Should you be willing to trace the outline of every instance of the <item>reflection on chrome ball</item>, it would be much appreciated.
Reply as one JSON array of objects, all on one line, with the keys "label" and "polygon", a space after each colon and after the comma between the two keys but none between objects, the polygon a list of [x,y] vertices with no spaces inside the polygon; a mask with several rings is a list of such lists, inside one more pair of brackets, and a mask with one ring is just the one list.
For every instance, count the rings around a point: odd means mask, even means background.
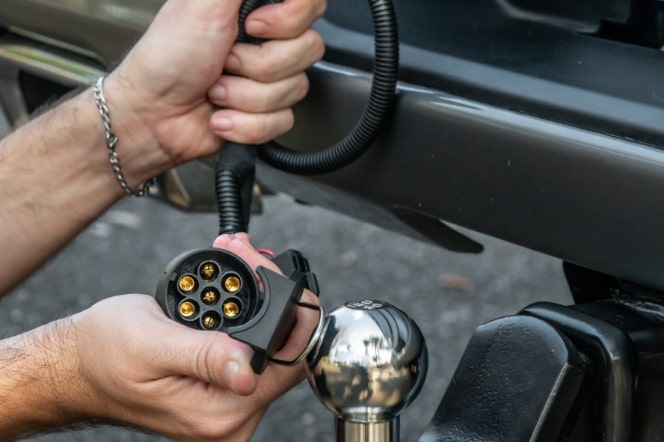
[{"label": "reflection on chrome ball", "polygon": [[427,368],[427,348],[421,332],[415,323],[402,311],[386,302],[378,301],[359,301],[347,303],[335,309],[328,314],[323,332],[316,347],[308,356],[307,376],[310,384],[323,403],[340,418],[353,422],[378,422],[393,419],[417,396],[425,380]]}]

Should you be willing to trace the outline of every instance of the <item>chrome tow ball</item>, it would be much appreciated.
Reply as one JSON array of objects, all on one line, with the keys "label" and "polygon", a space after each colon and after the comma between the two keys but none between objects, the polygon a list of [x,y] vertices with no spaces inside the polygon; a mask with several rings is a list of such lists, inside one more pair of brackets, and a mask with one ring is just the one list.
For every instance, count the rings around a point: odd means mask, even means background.
[{"label": "chrome tow ball", "polygon": [[425,379],[428,365],[426,344],[419,328],[405,313],[393,305],[380,301],[367,300],[346,303],[329,312],[317,344],[307,357],[307,375],[309,383],[317,396],[327,408],[335,414],[336,426],[336,441],[354,442],[399,441],[399,414],[410,404],[420,391]]}]

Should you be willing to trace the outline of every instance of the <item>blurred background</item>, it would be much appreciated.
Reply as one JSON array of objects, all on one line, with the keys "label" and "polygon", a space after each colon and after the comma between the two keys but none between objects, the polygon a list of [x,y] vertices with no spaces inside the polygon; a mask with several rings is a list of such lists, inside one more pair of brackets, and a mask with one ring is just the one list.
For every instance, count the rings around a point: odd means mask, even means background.
[{"label": "blurred background", "polygon": [[[416,440],[433,415],[473,330],[482,323],[494,318],[515,313],[531,302],[546,300],[565,304],[571,302],[558,260],[472,232],[463,231],[485,245],[485,251],[479,255],[459,255],[315,207],[298,205],[284,195],[264,199],[264,214],[253,218],[250,231],[255,245],[279,251],[289,248],[299,249],[307,256],[319,279],[322,304],[329,309],[348,300],[371,298],[386,300],[402,308],[418,323],[428,343],[430,361],[428,378],[420,397],[402,414],[402,441]],[[185,213],[152,199],[125,199],[96,221],[65,250],[7,297],[0,301],[0,335],[5,337],[86,308],[104,297],[126,293],[152,293],[163,268],[170,259],[186,250],[209,245],[217,233],[216,215]],[[333,418],[313,395],[307,384],[303,383],[273,404],[254,437],[253,441],[333,441]],[[155,441],[164,439],[129,428],[100,427],[73,429],[26,440],[35,441]]]}]

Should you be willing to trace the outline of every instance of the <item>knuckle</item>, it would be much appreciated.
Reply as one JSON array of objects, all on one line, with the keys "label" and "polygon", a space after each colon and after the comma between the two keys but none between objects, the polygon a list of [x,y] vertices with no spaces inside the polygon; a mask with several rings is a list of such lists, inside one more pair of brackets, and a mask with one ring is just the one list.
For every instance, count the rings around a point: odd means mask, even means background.
[{"label": "knuckle", "polygon": [[270,136],[270,132],[265,118],[256,118],[247,136],[250,142],[256,144],[264,142],[269,140]]},{"label": "knuckle", "polygon": [[315,60],[319,60],[323,57],[325,50],[325,45],[323,40],[320,34],[312,29],[310,29],[304,34],[305,36],[307,45],[310,49],[311,54],[313,54]]},{"label": "knuckle", "polygon": [[325,0],[319,0],[316,5],[316,10],[315,17],[319,18],[319,17],[323,16],[327,8],[327,1]]},{"label": "knuckle", "polygon": [[256,97],[255,102],[255,112],[267,112],[274,107],[274,102],[276,101],[271,94],[261,94],[260,96]]},{"label": "knuckle", "polygon": [[304,98],[308,93],[310,86],[309,77],[304,73],[298,74],[298,79],[295,90],[296,98],[298,101]]},{"label": "knuckle", "polygon": [[326,47],[321,37],[318,41],[317,50],[317,61],[321,60],[324,56],[326,51]]},{"label": "knuckle", "polygon": [[270,83],[277,77],[281,68],[280,63],[276,62],[271,55],[266,53],[264,57],[258,57],[258,59],[251,70],[251,78],[262,83]]},{"label": "knuckle", "polygon": [[263,79],[266,83],[274,81],[280,77],[280,73],[283,68],[277,63],[270,63],[264,70],[264,79]]},{"label": "knuckle", "polygon": [[228,245],[232,240],[232,239],[231,235],[227,234],[226,234],[218,236],[213,243],[213,247],[223,249],[227,249]]},{"label": "knuckle", "polygon": [[227,249],[232,252],[240,256],[245,256],[252,251],[251,247],[237,236],[238,235],[233,235],[231,239],[227,245]]},{"label": "knuckle", "polygon": [[283,30],[289,30],[290,34],[300,26],[300,19],[297,14],[289,13],[281,16],[281,21],[280,25],[281,25]]},{"label": "knuckle", "polygon": [[255,144],[259,144],[264,143],[272,139],[276,136],[283,134],[290,130],[294,125],[295,118],[292,109],[289,108],[270,115],[266,114],[254,119],[253,123],[246,135],[248,142]]},{"label": "knuckle", "polygon": [[288,108],[285,112],[284,110],[284,132],[286,132],[290,130],[294,127],[295,121],[294,113],[292,109]]}]

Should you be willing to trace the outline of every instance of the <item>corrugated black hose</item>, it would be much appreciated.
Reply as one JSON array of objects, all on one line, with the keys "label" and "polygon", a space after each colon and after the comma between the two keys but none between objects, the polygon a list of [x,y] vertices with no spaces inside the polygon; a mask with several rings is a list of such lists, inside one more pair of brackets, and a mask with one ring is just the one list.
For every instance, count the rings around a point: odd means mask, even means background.
[{"label": "corrugated black hose", "polygon": [[[266,163],[281,170],[302,175],[324,174],[337,170],[349,164],[361,156],[371,146],[393,105],[398,74],[399,56],[398,33],[395,8],[391,0],[369,0],[373,20],[375,44],[375,54],[372,86],[368,104],[359,122],[343,140],[319,152],[299,152],[280,145],[273,141],[258,148],[258,155]],[[226,143],[219,157],[217,171],[217,194],[220,216],[220,233],[246,232],[248,228],[251,191],[253,187],[253,173],[245,170],[233,170],[240,164],[243,168],[252,157],[255,161],[256,147],[250,146],[238,148],[248,151],[245,160],[238,160],[245,155],[235,149],[230,149]],[[243,25],[248,15],[254,10],[263,5],[279,2],[281,0],[245,0],[240,11],[238,41],[260,44],[260,40],[253,39],[246,34]],[[246,200],[247,188],[249,193],[249,201]],[[252,182],[243,182],[250,177]],[[226,162],[234,164],[227,167]]]},{"label": "corrugated black hose", "polygon": [[255,177],[256,153],[256,147],[226,142],[217,159],[217,164],[215,182],[216,195],[219,213],[220,234],[228,233],[247,232],[249,224],[252,193]]}]

